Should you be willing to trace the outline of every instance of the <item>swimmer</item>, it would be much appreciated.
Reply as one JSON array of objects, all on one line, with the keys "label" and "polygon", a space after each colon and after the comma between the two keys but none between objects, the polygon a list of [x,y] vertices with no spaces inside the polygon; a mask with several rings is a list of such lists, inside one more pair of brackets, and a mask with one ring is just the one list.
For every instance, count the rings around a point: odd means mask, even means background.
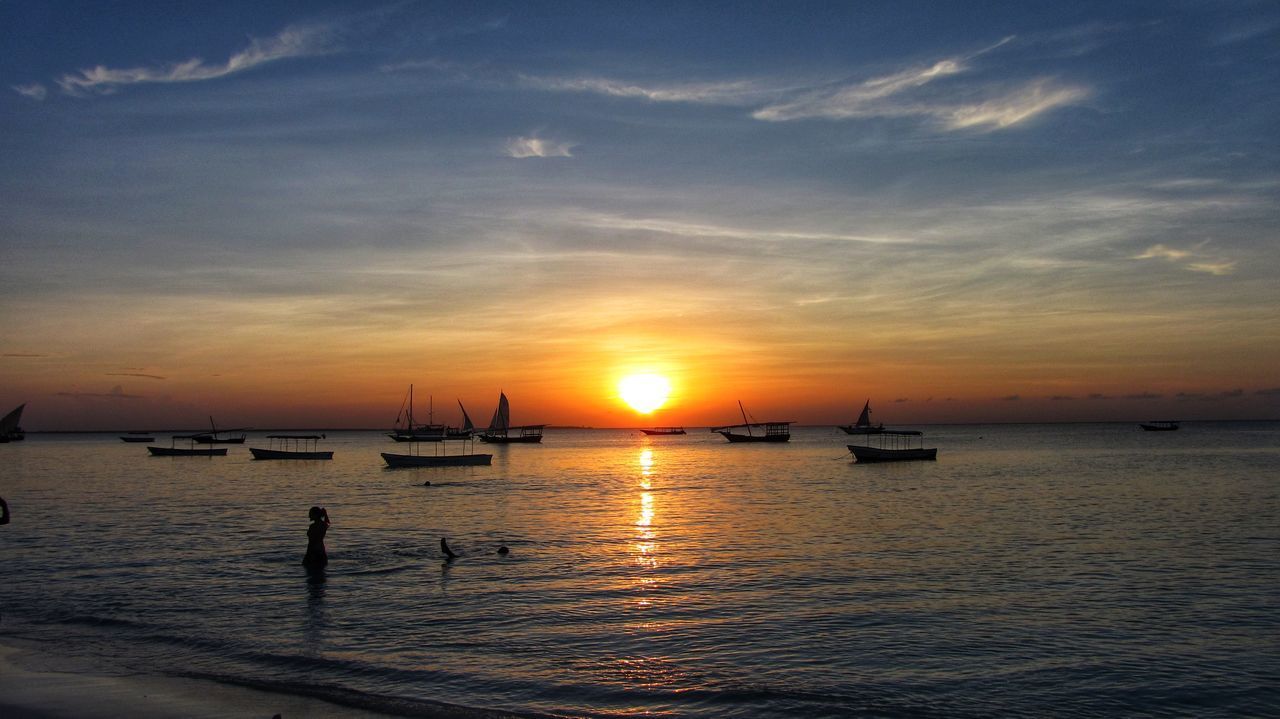
[{"label": "swimmer", "polygon": [[504,556],[508,555],[510,550],[504,544],[497,549],[496,553],[499,555]]},{"label": "swimmer", "polygon": [[0,525],[4,525],[10,523],[10,514],[8,506],[4,499],[0,496]]}]

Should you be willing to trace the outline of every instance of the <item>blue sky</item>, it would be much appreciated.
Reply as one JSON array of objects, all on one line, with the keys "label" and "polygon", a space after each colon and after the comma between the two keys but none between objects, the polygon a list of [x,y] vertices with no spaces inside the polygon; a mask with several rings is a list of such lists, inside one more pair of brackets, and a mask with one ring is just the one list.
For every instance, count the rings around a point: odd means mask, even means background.
[{"label": "blue sky", "polygon": [[[262,418],[291,425],[321,413],[358,424],[414,380],[481,397],[523,383],[554,422],[580,419],[553,395],[589,394],[580,377],[655,368],[670,374],[691,408],[747,397],[799,419],[844,421],[866,395],[901,401],[901,416],[918,420],[1277,416],[1280,190],[1280,5],[1259,2],[1059,3],[265,3],[49,3],[0,6],[6,48],[0,104],[0,402],[32,401],[49,427],[202,417],[210,406],[258,417],[262,397],[300,409]],[[581,411],[591,423],[622,421],[603,407]]]}]

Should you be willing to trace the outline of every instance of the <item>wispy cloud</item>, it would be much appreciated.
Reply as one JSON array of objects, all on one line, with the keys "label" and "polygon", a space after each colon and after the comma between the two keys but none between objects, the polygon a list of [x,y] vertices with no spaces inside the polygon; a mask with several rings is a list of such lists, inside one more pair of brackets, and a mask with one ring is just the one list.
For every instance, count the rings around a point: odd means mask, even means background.
[{"label": "wispy cloud", "polygon": [[117,372],[115,373],[105,373],[109,376],[120,376],[144,378],[159,380],[163,380],[168,379],[165,377],[151,374],[128,372]]},{"label": "wispy cloud", "polygon": [[209,64],[199,57],[159,67],[110,68],[101,65],[64,75],[56,81],[65,93],[78,96],[94,93],[105,94],[113,92],[122,86],[151,83],[181,83],[213,80],[248,70],[261,65],[283,59],[318,55],[332,50],[334,34],[331,27],[324,25],[290,26],[271,38],[254,38],[247,48],[233,55],[222,64]]},{"label": "wispy cloud", "polygon": [[22,95],[38,101],[43,101],[47,95],[47,90],[45,86],[39,83],[32,83],[30,84],[16,85],[12,86],[12,89]]},{"label": "wispy cloud", "polygon": [[115,385],[108,393],[96,393],[73,391],[64,391],[55,393],[55,396],[68,397],[76,399],[106,400],[110,401],[146,399],[141,395],[126,394],[121,385]]},{"label": "wispy cloud", "polygon": [[1181,264],[1187,270],[1206,273],[1221,276],[1232,274],[1236,268],[1237,262],[1223,259],[1213,259],[1203,258],[1196,251],[1171,248],[1160,243],[1149,247],[1143,252],[1131,258],[1138,260],[1159,259]]},{"label": "wispy cloud", "polygon": [[508,140],[504,148],[507,155],[513,158],[534,158],[573,157],[571,151],[575,144],[566,142],[556,142],[534,137],[519,137]]},{"label": "wispy cloud", "polygon": [[914,239],[883,236],[812,232],[797,230],[773,230],[749,229],[726,225],[718,225],[648,217],[636,218],[605,214],[583,214],[574,219],[575,224],[596,228],[635,231],[643,231],[697,238],[727,238],[762,241],[831,241],[879,244],[912,244]]},{"label": "wispy cloud", "polygon": [[658,83],[647,84],[600,77],[545,77],[522,75],[518,78],[525,86],[552,91],[588,93],[624,98],[634,98],[657,102],[672,102],[706,104],[747,105],[759,102],[762,95],[776,95],[780,90],[754,80],[743,80],[662,84]]}]

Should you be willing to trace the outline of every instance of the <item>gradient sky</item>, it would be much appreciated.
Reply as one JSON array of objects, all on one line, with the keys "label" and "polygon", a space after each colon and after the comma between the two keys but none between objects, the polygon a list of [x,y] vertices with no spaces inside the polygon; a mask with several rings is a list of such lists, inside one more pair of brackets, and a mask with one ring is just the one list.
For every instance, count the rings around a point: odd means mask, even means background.
[{"label": "gradient sky", "polygon": [[[258,1],[205,3],[2,3],[0,124],[0,412],[25,400],[28,429],[197,427],[213,414],[224,425],[317,427],[389,425],[409,384],[447,409],[460,397],[477,420],[486,420],[501,389],[511,397],[513,421],[620,426],[734,422],[740,398],[758,419],[850,422],[868,397],[884,422],[1280,418],[1280,6],[1273,2],[875,3],[335,3]],[[634,370],[664,373],[675,387],[670,408],[642,418],[618,403],[616,379]]]}]

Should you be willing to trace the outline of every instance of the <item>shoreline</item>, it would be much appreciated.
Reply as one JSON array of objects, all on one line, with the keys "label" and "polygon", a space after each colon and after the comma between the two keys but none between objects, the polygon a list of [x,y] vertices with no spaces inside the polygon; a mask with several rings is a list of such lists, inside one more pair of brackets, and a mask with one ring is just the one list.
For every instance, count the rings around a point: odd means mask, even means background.
[{"label": "shoreline", "polygon": [[311,718],[318,719],[386,719],[397,715],[373,712],[312,697],[256,689],[209,680],[156,675],[113,675],[77,660],[66,659],[36,643],[6,637],[0,640],[0,715],[10,719],[108,719],[125,716],[141,719],[167,719],[180,716],[190,719],[243,719],[253,717],[268,719],[278,714],[283,719]]}]

